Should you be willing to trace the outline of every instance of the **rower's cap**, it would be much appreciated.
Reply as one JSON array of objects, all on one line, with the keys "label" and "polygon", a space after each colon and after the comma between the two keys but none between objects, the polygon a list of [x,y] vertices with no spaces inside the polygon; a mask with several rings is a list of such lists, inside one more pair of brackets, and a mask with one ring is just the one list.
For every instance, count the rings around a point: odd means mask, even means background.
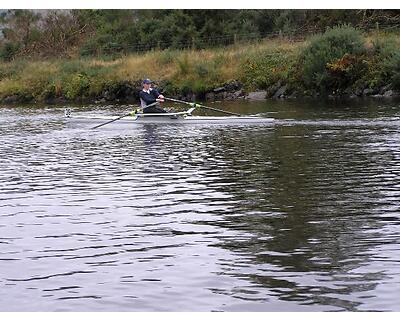
[{"label": "rower's cap", "polygon": [[151,80],[147,78],[148,79],[144,79],[143,81],[143,84],[150,84],[154,82],[152,81]]}]

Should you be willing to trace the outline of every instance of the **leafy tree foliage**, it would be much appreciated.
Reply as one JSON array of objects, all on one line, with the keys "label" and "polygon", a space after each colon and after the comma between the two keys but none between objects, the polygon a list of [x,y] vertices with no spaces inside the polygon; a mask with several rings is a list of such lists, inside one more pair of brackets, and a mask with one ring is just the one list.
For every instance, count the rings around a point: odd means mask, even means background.
[{"label": "leafy tree foliage", "polygon": [[3,35],[0,39],[0,54],[3,59],[12,59],[18,56],[31,57],[55,57],[98,56],[110,56],[145,51],[157,48],[161,49],[202,48],[227,45],[239,40],[257,39],[272,34],[278,34],[303,37],[310,33],[323,32],[329,27],[342,24],[347,24],[360,29],[383,27],[388,23],[399,26],[400,16],[398,10],[208,10],[181,9],[177,10],[97,10],[4,10],[0,12],[0,29]]}]

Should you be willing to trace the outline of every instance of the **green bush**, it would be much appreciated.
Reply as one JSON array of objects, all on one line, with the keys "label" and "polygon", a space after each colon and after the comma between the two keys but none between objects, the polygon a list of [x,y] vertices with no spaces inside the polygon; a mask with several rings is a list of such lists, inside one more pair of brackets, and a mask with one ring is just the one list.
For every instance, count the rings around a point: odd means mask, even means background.
[{"label": "green bush", "polygon": [[80,73],[76,73],[78,74],[73,74],[69,79],[65,85],[65,96],[69,99],[73,99],[82,98],[88,95],[88,91],[90,86],[90,81],[88,77],[84,74]]},{"label": "green bush", "polygon": [[206,61],[198,62],[193,65],[193,76],[196,78],[202,79],[203,81],[212,82],[218,81],[218,75],[219,77],[221,67],[220,66],[216,61],[210,60],[212,61]]},{"label": "green bush", "polygon": [[370,60],[370,65],[368,77],[369,81],[369,87],[376,88],[391,82],[397,83],[397,73],[399,61],[398,54],[399,48],[396,42],[396,39],[392,36],[387,37],[383,35],[383,36],[373,41],[373,47],[372,54]]},{"label": "green bush", "polygon": [[207,83],[204,82],[200,79],[196,79],[198,80],[194,80],[192,84],[192,89],[194,93],[199,94],[205,94],[210,88]]},{"label": "green bush", "polygon": [[256,52],[248,55],[243,61],[241,66],[242,74],[242,78],[241,80],[247,88],[251,90],[256,89],[265,89],[272,85],[276,84],[279,81],[289,82],[289,73],[295,60],[295,53],[292,52],[279,50],[275,51],[268,51]]},{"label": "green bush", "polygon": [[[354,81],[358,78],[363,71],[358,68],[365,68],[361,62],[361,57],[366,51],[361,33],[352,27],[346,26],[341,26],[330,29],[321,35],[315,36],[301,54],[300,59],[300,63],[302,66],[303,81],[306,87],[310,89],[316,89],[324,92],[328,90],[338,89],[337,85],[348,85],[349,82]],[[340,63],[339,60],[345,60],[352,65],[345,65],[341,75],[342,79],[339,83],[336,79],[337,75],[331,71],[328,64]],[[353,58],[348,60],[349,55]]]},{"label": "green bush", "polygon": [[18,61],[17,62],[5,63],[1,63],[0,66],[0,80],[9,77],[13,77],[22,73],[25,68],[30,64],[27,60],[18,59]]},{"label": "green bush", "polygon": [[90,38],[82,45],[79,51],[81,57],[95,56],[96,55],[98,50],[97,45],[97,41],[94,39]]},{"label": "green bush", "polygon": [[196,74],[197,75],[201,78],[203,78],[207,77],[210,73],[211,72],[210,67],[207,63],[202,62],[194,65],[194,70]]},{"label": "green bush", "polygon": [[372,41],[373,47],[373,55],[378,59],[383,60],[389,58],[391,58],[399,49],[397,44],[396,43],[396,39],[392,36],[387,37],[383,35],[379,38],[375,39]]},{"label": "green bush", "polygon": [[181,75],[185,75],[184,76],[189,74],[191,67],[189,61],[188,55],[186,54],[184,54],[181,58],[177,60],[177,64],[179,72]]},{"label": "green bush", "polygon": [[95,37],[91,38],[84,42],[80,50],[80,56],[83,57],[99,55],[112,55],[120,53],[124,48],[121,41],[115,40],[119,37],[109,34],[111,35],[99,35]]},{"label": "green bush", "polygon": [[336,90],[345,89],[351,87],[368,72],[368,66],[367,61],[362,58],[346,53],[340,58],[328,63],[326,67],[328,76],[325,80],[329,88]]},{"label": "green bush", "polygon": [[18,52],[20,48],[20,46],[18,43],[6,42],[0,49],[0,58],[4,61],[11,61],[15,56]]},{"label": "green bush", "polygon": [[389,80],[392,84],[394,89],[400,89],[400,52],[396,52],[391,58],[386,61],[384,68]]},{"label": "green bush", "polygon": [[64,75],[69,75],[73,73],[79,73],[85,66],[83,60],[61,60],[59,64],[59,69],[61,74]]},{"label": "green bush", "polygon": [[167,65],[172,63],[177,55],[178,54],[176,50],[168,49],[164,49],[166,50],[161,51],[159,56],[158,59],[158,63],[162,65]]},{"label": "green bush", "polygon": [[47,99],[55,98],[56,96],[56,86],[54,82],[51,82],[46,85],[38,97],[40,101]]}]

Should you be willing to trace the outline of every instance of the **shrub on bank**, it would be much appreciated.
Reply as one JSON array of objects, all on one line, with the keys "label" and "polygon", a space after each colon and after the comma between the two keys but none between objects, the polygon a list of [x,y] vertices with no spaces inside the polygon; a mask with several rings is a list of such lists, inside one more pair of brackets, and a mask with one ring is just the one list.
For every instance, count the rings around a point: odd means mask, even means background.
[{"label": "shrub on bank", "polygon": [[365,66],[362,62],[362,57],[366,51],[363,38],[360,32],[352,27],[346,26],[341,26],[330,29],[322,35],[318,35],[311,39],[310,43],[301,53],[299,62],[302,68],[303,81],[305,88],[312,89],[323,92],[340,89],[342,89],[350,83],[356,81],[361,75]]},{"label": "shrub on bank", "polygon": [[29,63],[25,61],[17,61],[4,64],[0,64],[0,100],[10,96],[17,97],[19,101],[33,100],[38,101],[62,97],[72,100],[82,99],[96,97],[101,94],[104,88],[118,82],[114,74],[115,64],[111,63],[107,63],[95,60],[54,60],[52,61],[35,61]]},{"label": "shrub on bank", "polygon": [[4,61],[10,61],[15,57],[18,52],[20,48],[20,45],[17,43],[9,42],[0,47],[0,59]]},{"label": "shrub on bank", "polygon": [[397,42],[395,37],[382,33],[376,33],[368,46],[367,59],[368,68],[363,80],[365,87],[377,91],[380,87],[388,85],[391,81],[391,72],[392,70],[391,61],[393,57],[399,50],[399,45]]},{"label": "shrub on bank", "polygon": [[289,81],[289,74],[294,66],[295,57],[296,53],[289,50],[281,50],[277,49],[270,51],[272,50],[262,50],[250,53],[244,58],[241,64],[241,68],[242,78],[240,79],[248,90],[262,89],[266,89],[280,81],[285,83]]},{"label": "shrub on bank", "polygon": [[82,73],[77,73],[72,75],[71,75],[68,80],[65,84],[65,95],[68,99],[72,99],[73,100],[79,98],[83,98],[87,96],[90,85],[90,81],[86,74]]},{"label": "shrub on bank", "polygon": [[392,84],[394,89],[400,90],[400,53],[396,52],[393,56],[388,59],[385,64],[385,71],[388,76],[388,77]]},{"label": "shrub on bank", "polygon": [[46,62],[39,62],[28,64],[30,63],[21,62],[23,63],[14,63],[7,66],[5,74],[0,83],[0,97],[14,96],[19,97],[20,100],[41,100],[41,98],[48,87],[51,80],[57,72],[57,68],[53,64]]},{"label": "shrub on bank", "polygon": [[0,63],[0,82],[4,79],[15,77],[16,75],[20,74],[27,64],[28,63],[22,60],[17,62],[19,63],[14,62]]},{"label": "shrub on bank", "polygon": [[229,56],[229,53],[217,50],[199,50],[201,51],[180,52],[171,64],[169,69],[172,69],[171,75],[168,80],[167,93],[170,94],[174,94],[178,93],[185,95],[195,94],[200,97],[201,97],[207,92],[223,84],[232,75],[227,69],[236,70],[236,65]]},{"label": "shrub on bank", "polygon": [[345,53],[341,58],[333,60],[331,63],[327,63],[326,67],[327,75],[327,85],[326,89],[341,90],[352,89],[356,89],[357,81],[363,78],[366,73],[368,69],[368,65],[366,60],[362,56],[360,57],[351,54]]},{"label": "shrub on bank", "polygon": [[383,33],[381,33],[376,35],[377,38],[372,41],[372,49],[370,61],[371,61],[371,72],[368,76],[371,88],[392,85],[392,89],[400,89],[400,56],[399,52],[400,48],[400,44],[397,37]]}]

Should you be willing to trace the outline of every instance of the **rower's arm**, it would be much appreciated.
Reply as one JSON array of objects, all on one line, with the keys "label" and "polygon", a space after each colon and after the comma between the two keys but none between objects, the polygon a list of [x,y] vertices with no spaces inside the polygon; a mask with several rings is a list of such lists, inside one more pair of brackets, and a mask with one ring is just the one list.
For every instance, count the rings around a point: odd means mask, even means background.
[{"label": "rower's arm", "polygon": [[161,95],[157,89],[152,89],[151,93],[156,99],[156,101],[160,102],[164,102],[164,96],[162,94]]},{"label": "rower's arm", "polygon": [[146,105],[152,104],[152,103],[156,102],[156,98],[151,94],[149,94],[143,91],[141,91],[139,95],[142,100],[146,103]]}]

